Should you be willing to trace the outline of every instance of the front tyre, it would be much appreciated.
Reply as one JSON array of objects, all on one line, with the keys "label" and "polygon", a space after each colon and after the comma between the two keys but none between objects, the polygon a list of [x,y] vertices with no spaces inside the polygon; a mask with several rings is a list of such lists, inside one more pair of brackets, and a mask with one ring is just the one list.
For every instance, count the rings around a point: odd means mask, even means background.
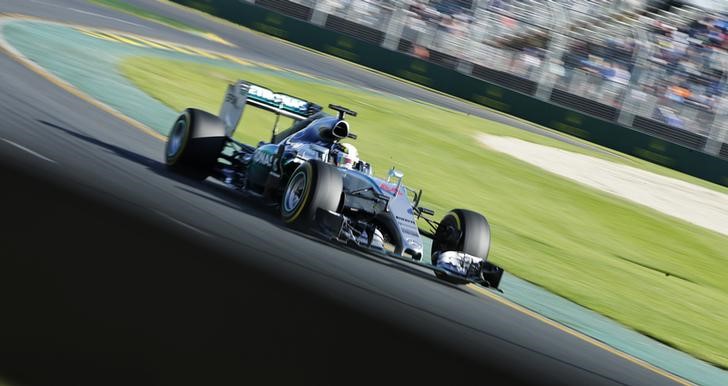
[{"label": "front tyre", "polygon": [[298,167],[291,176],[283,193],[281,205],[281,216],[286,223],[295,226],[304,227],[314,224],[318,209],[333,211],[338,209],[342,197],[343,181],[340,173],[336,168],[317,160],[309,160]]},{"label": "front tyre", "polygon": [[[432,246],[431,261],[433,265],[437,265],[437,252],[454,251],[463,252],[469,255],[487,259],[489,253],[491,236],[489,223],[483,215],[469,210],[461,209],[454,209],[443,217],[436,230],[433,240]],[[441,278],[446,278],[445,274],[435,270],[436,275]]]},{"label": "front tyre", "polygon": [[168,137],[165,148],[165,163],[169,169],[192,178],[203,180],[209,176],[227,140],[224,124],[217,116],[201,110],[189,108],[184,111],[175,122]]}]

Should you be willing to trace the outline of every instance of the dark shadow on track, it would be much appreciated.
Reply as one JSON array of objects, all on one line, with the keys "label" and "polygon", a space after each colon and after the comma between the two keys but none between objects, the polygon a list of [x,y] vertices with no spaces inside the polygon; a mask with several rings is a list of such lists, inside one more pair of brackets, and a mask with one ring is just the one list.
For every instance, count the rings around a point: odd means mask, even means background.
[{"label": "dark shadow on track", "polygon": [[182,179],[181,177],[167,170],[166,169],[164,164],[158,161],[129,150],[100,140],[92,137],[44,120],[36,120],[40,123],[46,126],[64,133],[75,138],[109,151],[125,159],[147,167],[151,170],[159,174],[170,177],[177,177],[174,179]]},{"label": "dark shadow on track", "polygon": [[22,385],[219,385],[257,383],[332,384],[390,380],[458,382],[485,377],[510,384],[520,377],[425,343],[408,332],[340,306],[197,243],[184,236],[68,190],[0,163],[0,171],[13,188],[3,190],[2,197],[16,208],[4,214],[4,224],[12,224],[12,233],[2,232],[3,257],[0,261],[0,303],[3,307],[0,329],[0,372]]}]

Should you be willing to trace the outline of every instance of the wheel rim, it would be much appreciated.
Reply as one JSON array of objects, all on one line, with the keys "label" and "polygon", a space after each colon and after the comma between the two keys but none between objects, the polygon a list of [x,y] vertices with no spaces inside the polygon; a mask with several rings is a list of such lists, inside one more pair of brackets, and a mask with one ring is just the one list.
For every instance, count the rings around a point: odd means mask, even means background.
[{"label": "wheel rim", "polygon": [[169,137],[167,151],[167,156],[172,157],[176,156],[181,149],[184,138],[187,125],[185,120],[181,119],[175,124],[171,133]]},{"label": "wheel rim", "polygon": [[306,177],[305,173],[298,173],[292,177],[285,194],[283,202],[283,211],[286,213],[290,213],[296,210],[303,198],[304,193],[306,186]]}]

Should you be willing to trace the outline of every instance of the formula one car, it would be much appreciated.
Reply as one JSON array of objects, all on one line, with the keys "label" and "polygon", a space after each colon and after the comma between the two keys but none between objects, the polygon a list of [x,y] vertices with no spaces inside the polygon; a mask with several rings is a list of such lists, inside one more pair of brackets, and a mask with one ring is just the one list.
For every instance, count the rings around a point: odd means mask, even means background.
[{"label": "formula one car", "polygon": [[[219,116],[193,108],[186,109],[174,123],[166,144],[165,155],[166,165],[173,171],[201,180],[212,177],[235,189],[258,196],[279,209],[282,219],[291,226],[355,248],[394,257],[432,268],[439,278],[455,283],[473,282],[484,286],[497,288],[503,273],[502,269],[487,261],[490,244],[490,229],[486,217],[462,208],[447,213],[439,223],[431,219],[435,212],[421,206],[422,190],[416,191],[403,185],[403,174],[394,168],[390,169],[386,179],[375,177],[372,165],[359,159],[356,147],[341,140],[357,138],[346,119],[347,115],[354,117],[357,113],[341,106],[329,105],[338,115],[328,115],[319,105],[244,81],[239,81],[228,87]],[[262,141],[255,146],[239,142],[233,136],[246,106],[253,106],[274,113],[276,117],[270,141]],[[422,262],[424,235],[432,239],[429,265]],[[291,118],[294,122],[288,129],[276,132],[280,116]],[[428,231],[417,227],[419,218],[432,229]]]}]

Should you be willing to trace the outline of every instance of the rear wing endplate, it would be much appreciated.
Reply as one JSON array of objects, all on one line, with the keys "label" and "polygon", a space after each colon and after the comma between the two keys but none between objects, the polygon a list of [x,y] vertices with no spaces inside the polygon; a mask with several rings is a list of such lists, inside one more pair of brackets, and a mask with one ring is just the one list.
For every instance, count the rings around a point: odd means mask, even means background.
[{"label": "rear wing endplate", "polygon": [[233,84],[228,86],[224,101],[220,111],[219,117],[223,120],[226,128],[226,134],[231,137],[239,123],[246,105],[251,105],[276,114],[291,118],[296,121],[304,120],[308,117],[322,110],[322,106],[282,93],[276,93],[271,90],[252,83],[241,80]]}]

